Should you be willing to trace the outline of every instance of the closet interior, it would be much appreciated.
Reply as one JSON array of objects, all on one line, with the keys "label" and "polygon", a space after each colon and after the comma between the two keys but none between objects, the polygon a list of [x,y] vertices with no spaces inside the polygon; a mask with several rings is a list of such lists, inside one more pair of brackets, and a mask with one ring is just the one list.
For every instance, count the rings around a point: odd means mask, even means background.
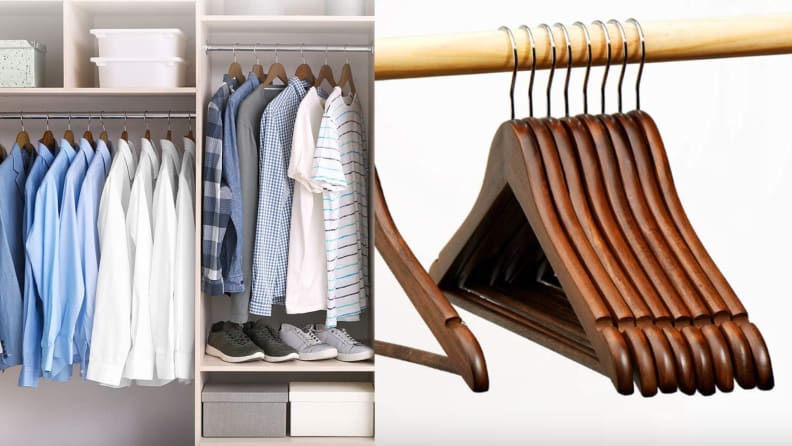
[{"label": "closet interior", "polygon": [[[132,445],[160,442],[147,436],[160,429],[154,423],[168,422],[172,427],[171,444],[226,444],[373,444],[373,395],[374,361],[344,362],[338,360],[228,363],[204,353],[211,324],[230,319],[230,298],[201,293],[201,233],[203,160],[208,104],[235,59],[246,77],[256,62],[262,64],[265,73],[277,59],[290,77],[301,63],[306,63],[316,77],[325,63],[331,67],[336,82],[340,81],[343,66],[348,63],[363,116],[368,144],[368,161],[373,160],[373,53],[374,31],[373,1],[362,1],[354,16],[330,15],[324,0],[283,1],[277,15],[267,15],[252,2],[213,0],[64,0],[14,1],[0,0],[0,39],[29,39],[46,45],[44,80],[40,87],[0,88],[0,111],[13,119],[0,119],[0,143],[9,149],[23,124],[34,142],[48,126],[59,140],[69,125],[78,139],[89,126],[96,135],[106,130],[113,145],[125,130],[139,151],[141,139],[148,130],[156,147],[168,132],[177,144],[191,131],[196,142],[195,200],[196,230],[195,239],[194,378],[191,385],[170,384],[157,390],[156,404],[147,404],[153,390],[136,387],[125,390],[130,407],[116,410],[147,411],[144,423],[124,432]],[[131,28],[179,30],[184,37],[183,79],[172,87],[105,88],[93,58],[100,55],[92,30]],[[207,435],[206,406],[211,405],[209,416],[215,417],[217,407],[254,395],[263,388],[267,398],[275,398],[285,410],[296,410],[302,426],[284,427],[285,438],[240,437],[232,432],[218,436]],[[275,328],[285,321],[297,327],[324,322],[324,311],[289,316],[282,305],[275,305],[267,324]],[[341,324],[357,341],[373,347],[373,295],[359,322]],[[91,415],[99,420],[102,406],[118,405],[119,391],[102,388],[88,398],[97,411]],[[332,425],[321,420],[316,408],[323,404],[343,408],[347,423]],[[78,398],[91,383],[75,379],[61,385],[58,392]],[[18,388],[7,394],[17,398],[45,398],[53,385],[48,383],[35,395]],[[227,426],[234,421],[222,417],[209,420],[210,427]],[[3,386],[16,386],[16,374],[5,371]],[[336,437],[339,432],[352,432],[359,437]],[[99,424],[88,425],[92,429],[103,429]],[[109,427],[104,438],[112,438]]]}]

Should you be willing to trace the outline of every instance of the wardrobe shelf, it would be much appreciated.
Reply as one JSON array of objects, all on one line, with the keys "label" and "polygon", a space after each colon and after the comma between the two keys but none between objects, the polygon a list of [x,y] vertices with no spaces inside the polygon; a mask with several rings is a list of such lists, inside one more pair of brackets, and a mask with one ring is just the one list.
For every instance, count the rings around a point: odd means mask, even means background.
[{"label": "wardrobe shelf", "polygon": [[374,438],[368,437],[286,437],[282,438],[201,438],[200,445],[246,446],[281,444],[300,446],[329,445],[327,446],[342,445],[372,445],[375,443]]},{"label": "wardrobe shelf", "polygon": [[61,11],[63,0],[0,0],[0,9],[4,14],[13,15],[39,16],[42,15],[55,15],[59,16],[63,13]]},{"label": "wardrobe shelf", "polygon": [[373,16],[244,16],[222,15],[206,15],[200,17],[199,21],[205,25],[207,30],[211,32],[260,32],[265,31],[269,33],[291,33],[302,34],[306,32],[317,33],[358,33],[373,32],[375,20]]},{"label": "wardrobe shelf", "polygon": [[181,87],[179,88],[157,89],[123,89],[101,88],[0,88],[0,97],[11,96],[114,96],[194,96],[196,92],[195,87]]},{"label": "wardrobe shelf", "polygon": [[113,15],[122,14],[145,15],[193,15],[195,7],[195,0],[83,0],[70,0],[70,2],[81,10],[96,15]]},{"label": "wardrobe shelf", "polygon": [[374,372],[374,361],[354,362],[344,362],[336,360],[310,361],[292,361],[281,363],[270,363],[262,361],[257,361],[242,363],[228,363],[209,355],[205,355],[200,365],[199,371],[204,372],[285,372],[291,373],[304,372]]}]

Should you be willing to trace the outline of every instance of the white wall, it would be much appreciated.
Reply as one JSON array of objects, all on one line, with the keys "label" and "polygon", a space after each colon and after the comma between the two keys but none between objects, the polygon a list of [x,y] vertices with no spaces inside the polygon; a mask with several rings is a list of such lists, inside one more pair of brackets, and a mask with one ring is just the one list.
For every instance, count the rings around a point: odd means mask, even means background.
[{"label": "white wall", "polygon": [[[792,443],[788,404],[792,397],[788,312],[792,310],[788,278],[792,267],[792,141],[788,135],[792,114],[792,56],[769,57],[646,65],[642,94],[642,107],[655,117],[665,140],[678,190],[695,229],[760,328],[770,349],[777,385],[771,392],[741,390],[709,397],[674,394],[649,398],[619,396],[608,379],[510,332],[464,311],[460,312],[481,343],[490,369],[490,392],[474,395],[457,376],[382,357],[377,361],[377,445],[439,444],[642,445],[676,444],[717,445],[771,445]],[[394,219],[422,263],[428,267],[469,211],[479,189],[492,136],[498,125],[509,117],[509,74],[497,74],[380,82],[376,83],[377,166]],[[661,2],[601,1],[534,2],[499,0],[477,2],[401,0],[376,2],[378,37],[497,29],[499,25],[517,25],[635,17],[643,21],[678,18],[790,12],[790,2],[755,0],[751,2],[666,0]],[[440,351],[381,258],[376,265],[377,338]],[[527,71],[518,78],[518,114],[527,116]],[[572,112],[581,112],[579,93],[582,70],[574,70]],[[545,73],[539,73],[535,90],[538,114],[543,114]],[[598,107],[599,70],[592,71],[590,106]],[[562,110],[561,89],[564,72],[556,75],[554,110]],[[631,66],[627,79],[626,104],[633,104],[632,85],[636,68]],[[615,104],[615,95],[611,90],[608,103]]]}]

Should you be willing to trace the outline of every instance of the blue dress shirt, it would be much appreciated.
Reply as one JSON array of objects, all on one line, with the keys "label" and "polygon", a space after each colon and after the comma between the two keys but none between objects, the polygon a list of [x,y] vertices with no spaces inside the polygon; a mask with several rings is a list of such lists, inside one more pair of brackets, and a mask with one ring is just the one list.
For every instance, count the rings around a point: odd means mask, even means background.
[{"label": "blue dress shirt", "polygon": [[9,155],[0,165],[0,285],[0,343],[2,343],[2,355],[0,355],[0,371],[22,362],[22,289],[24,266],[24,256],[22,222],[24,202],[24,185],[34,156],[14,145]]}]

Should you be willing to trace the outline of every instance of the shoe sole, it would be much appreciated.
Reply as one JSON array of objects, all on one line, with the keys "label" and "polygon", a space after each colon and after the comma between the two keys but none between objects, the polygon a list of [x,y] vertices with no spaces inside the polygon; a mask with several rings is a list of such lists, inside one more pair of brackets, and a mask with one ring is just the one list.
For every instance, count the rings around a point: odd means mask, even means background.
[{"label": "shoe sole", "polygon": [[206,350],[206,354],[220,359],[226,362],[233,363],[237,363],[246,362],[263,359],[265,358],[265,354],[262,352],[257,352],[251,355],[238,357],[229,356],[225,354],[216,348],[210,345],[207,345]]},{"label": "shoe sole", "polygon": [[338,355],[337,351],[330,350],[326,351],[309,353],[300,353],[298,358],[302,361],[312,361],[330,359],[336,358]]},{"label": "shoe sole", "polygon": [[299,359],[299,353],[290,353],[284,356],[271,356],[265,354],[264,359],[267,362],[275,363],[282,362]]},{"label": "shoe sole", "polygon": [[352,353],[343,353],[339,352],[336,359],[340,361],[349,362],[353,362],[364,361],[370,359],[374,356],[374,351],[362,351],[364,352]]}]

